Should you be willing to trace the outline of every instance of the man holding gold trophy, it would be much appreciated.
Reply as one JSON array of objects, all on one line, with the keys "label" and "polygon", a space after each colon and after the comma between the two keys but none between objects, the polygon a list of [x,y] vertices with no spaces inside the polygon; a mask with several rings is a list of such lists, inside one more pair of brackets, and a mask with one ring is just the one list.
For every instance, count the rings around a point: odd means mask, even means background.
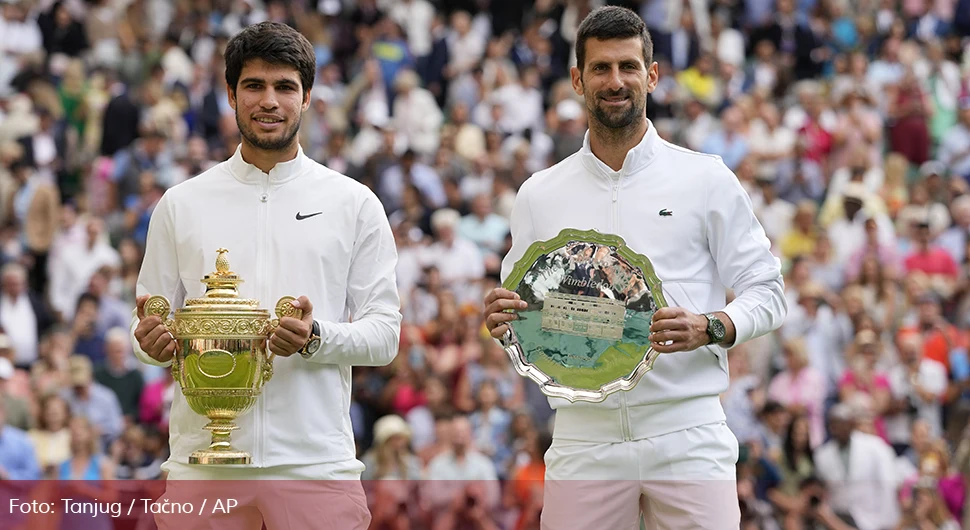
[{"label": "man holding gold trophy", "polygon": [[171,458],[163,466],[168,478],[167,501],[200,503],[218,485],[192,491],[185,481],[283,479],[284,484],[247,482],[222,494],[237,503],[231,513],[212,512],[158,521],[161,528],[221,527],[259,530],[264,521],[268,529],[293,528],[367,529],[370,518],[360,479],[364,466],[357,458],[349,413],[352,365],[388,365],[398,352],[401,316],[395,276],[397,254],[391,229],[379,199],[365,186],[309,159],[297,143],[301,117],[310,104],[315,71],[314,48],[300,33],[283,24],[268,22],[246,27],[229,41],[225,53],[229,105],[234,109],[242,143],[230,159],[167,191],[153,212],[137,288],[137,314],[131,323],[137,357],[145,363],[171,367],[178,386],[170,417]]},{"label": "man holding gold trophy", "polygon": [[[552,445],[545,455],[546,470],[541,527],[546,530],[573,528],[635,529],[641,516],[648,528],[717,530],[740,527],[735,468],[739,450],[738,441],[727,427],[719,396],[729,385],[727,349],[778,328],[788,313],[779,261],[769,250],[769,242],[738,179],[719,157],[694,152],[665,142],[645,114],[647,95],[656,88],[659,75],[646,25],[636,13],[618,6],[595,9],[579,26],[576,42],[577,66],[571,69],[573,90],[585,99],[590,125],[582,150],[523,182],[511,213],[512,246],[502,265],[503,285],[485,298],[486,323],[493,337],[503,343],[518,371],[540,385],[556,412]],[[736,295],[728,304],[727,289]]]}]

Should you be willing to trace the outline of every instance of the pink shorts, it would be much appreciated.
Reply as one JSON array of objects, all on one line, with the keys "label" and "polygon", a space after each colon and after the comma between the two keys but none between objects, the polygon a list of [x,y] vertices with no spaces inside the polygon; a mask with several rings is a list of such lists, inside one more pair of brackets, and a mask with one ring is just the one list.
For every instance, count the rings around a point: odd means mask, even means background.
[{"label": "pink shorts", "polygon": [[650,438],[612,443],[590,443],[556,439],[545,456],[546,470],[541,530],[559,530],[575,528],[608,528],[612,530],[635,530],[639,528],[641,513],[647,528],[668,530],[685,529],[725,530],[740,528],[740,517],[735,466],[738,456],[738,441],[724,422],[718,422]]}]

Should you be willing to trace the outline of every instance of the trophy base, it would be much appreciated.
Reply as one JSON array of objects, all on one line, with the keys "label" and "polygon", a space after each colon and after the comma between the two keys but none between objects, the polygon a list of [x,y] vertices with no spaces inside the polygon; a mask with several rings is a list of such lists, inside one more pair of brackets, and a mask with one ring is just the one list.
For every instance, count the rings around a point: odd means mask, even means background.
[{"label": "trophy base", "polygon": [[235,449],[231,444],[230,432],[239,428],[230,418],[210,418],[210,422],[203,428],[212,432],[211,443],[208,448],[194,451],[189,458],[189,464],[214,465],[226,465],[251,464],[252,459],[249,453]]},{"label": "trophy base", "polygon": [[202,450],[193,452],[188,459],[189,464],[212,465],[233,465],[242,464],[247,465],[252,463],[251,455],[243,451],[237,451],[233,450],[225,451]]}]

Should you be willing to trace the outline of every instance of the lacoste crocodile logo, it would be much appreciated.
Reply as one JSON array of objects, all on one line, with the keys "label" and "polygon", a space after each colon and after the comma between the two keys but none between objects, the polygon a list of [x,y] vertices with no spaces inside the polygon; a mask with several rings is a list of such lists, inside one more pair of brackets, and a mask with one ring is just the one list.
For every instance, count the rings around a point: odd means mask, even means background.
[{"label": "lacoste crocodile logo", "polygon": [[662,209],[659,211],[659,215],[662,216],[671,216],[673,215],[672,211],[671,211],[667,209]]}]

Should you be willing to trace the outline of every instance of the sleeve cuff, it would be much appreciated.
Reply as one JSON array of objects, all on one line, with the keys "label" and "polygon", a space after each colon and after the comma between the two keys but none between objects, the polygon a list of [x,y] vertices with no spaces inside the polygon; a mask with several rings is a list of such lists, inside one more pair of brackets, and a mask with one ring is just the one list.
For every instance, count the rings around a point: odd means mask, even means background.
[{"label": "sleeve cuff", "polygon": [[722,310],[731,320],[734,325],[735,331],[735,336],[734,341],[731,345],[726,347],[729,349],[749,340],[753,337],[754,329],[754,323],[750,313],[739,308],[732,303]]}]

